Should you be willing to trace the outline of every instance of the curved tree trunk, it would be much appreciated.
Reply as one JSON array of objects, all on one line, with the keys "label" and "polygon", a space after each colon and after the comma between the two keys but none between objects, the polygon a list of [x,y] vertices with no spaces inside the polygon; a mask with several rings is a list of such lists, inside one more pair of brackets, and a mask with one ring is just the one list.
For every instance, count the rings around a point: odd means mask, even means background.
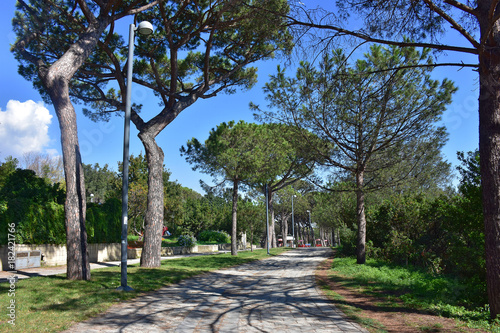
[{"label": "curved tree trunk", "polygon": [[155,139],[146,133],[140,133],[139,136],[146,150],[146,156],[148,167],[148,183],[147,206],[145,217],[145,225],[143,249],[140,262],[140,267],[159,267],[161,264],[161,248],[162,232],[164,216],[164,197],[163,168],[164,154],[161,148],[156,144]]},{"label": "curved tree trunk", "polygon": [[85,224],[86,214],[86,202],[84,176],[78,138],[76,114],[69,95],[69,82],[74,74],[87,58],[95,46],[107,23],[103,21],[93,27],[89,28],[87,33],[80,37],[77,43],[73,44],[68,51],[47,70],[42,65],[39,69],[39,75],[54,106],[58,120],[61,133],[61,140],[66,186],[65,219],[67,242],[67,278],[74,280],[90,280],[90,266],[87,245],[87,236]]},{"label": "curved tree trunk", "polygon": [[238,242],[237,235],[237,215],[238,193],[238,189],[239,181],[240,180],[236,179],[233,182],[234,186],[233,184],[232,209],[232,222],[231,243],[231,255],[237,255],[237,246]]},{"label": "curved tree trunk", "polygon": [[[77,134],[76,115],[72,105],[69,101],[69,96],[63,93],[59,97],[52,98],[59,121],[61,134],[61,139],[66,186],[65,218],[67,253],[67,278],[74,280],[90,280],[90,266],[87,245],[87,236],[85,224],[86,212],[86,202],[84,176]],[[64,91],[64,88],[58,91]]]}]

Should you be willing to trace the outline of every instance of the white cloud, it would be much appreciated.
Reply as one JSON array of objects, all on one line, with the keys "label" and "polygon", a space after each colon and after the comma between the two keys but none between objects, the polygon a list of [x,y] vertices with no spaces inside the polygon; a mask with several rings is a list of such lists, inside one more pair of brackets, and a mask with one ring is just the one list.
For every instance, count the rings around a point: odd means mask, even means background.
[{"label": "white cloud", "polygon": [[19,157],[28,152],[42,152],[44,147],[48,146],[50,139],[48,133],[48,129],[51,122],[52,116],[42,102],[37,103],[31,100],[24,102],[14,100],[10,100],[5,111],[0,110],[0,154],[4,157],[11,155],[15,157]]}]

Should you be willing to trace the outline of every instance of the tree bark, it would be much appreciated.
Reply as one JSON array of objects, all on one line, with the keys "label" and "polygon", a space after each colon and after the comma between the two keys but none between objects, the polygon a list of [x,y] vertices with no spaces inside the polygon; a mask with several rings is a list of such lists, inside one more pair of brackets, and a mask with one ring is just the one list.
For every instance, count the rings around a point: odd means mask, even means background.
[{"label": "tree bark", "polygon": [[237,245],[238,241],[237,236],[237,215],[238,193],[238,189],[239,181],[237,178],[233,181],[232,212],[232,222],[231,243],[231,255],[237,255]]},{"label": "tree bark", "polygon": [[366,218],[365,213],[363,184],[364,178],[364,172],[359,170],[356,174],[356,182],[357,188],[356,192],[357,198],[357,216],[358,226],[357,249],[357,264],[365,264],[366,260]]},{"label": "tree bark", "polygon": [[51,82],[50,96],[54,105],[59,122],[60,127],[64,169],[66,185],[65,218],[67,253],[67,278],[73,280],[90,280],[90,266],[87,245],[87,236],[85,224],[86,212],[86,201],[84,176],[79,146],[75,111],[69,99],[68,87],[64,79],[59,78]]},{"label": "tree bark", "polygon": [[140,264],[141,267],[159,267],[161,264],[161,250],[162,232],[164,216],[164,197],[163,168],[164,154],[162,150],[157,144],[154,137],[144,132],[140,132],[139,137],[145,148],[148,167],[148,183],[147,206],[145,218],[145,224],[143,250],[141,255]]},{"label": "tree bark", "polygon": [[490,12],[489,14],[490,4],[486,1],[478,3],[478,19],[480,24],[481,38],[485,40],[485,47],[479,51],[479,77],[480,81],[479,100],[479,143],[481,178],[485,236],[485,249],[487,276],[487,287],[491,318],[500,317],[500,53],[499,49],[500,43],[500,25],[498,21],[491,27]]},{"label": "tree bark", "polygon": [[275,226],[274,212],[273,203],[273,192],[270,188],[269,190],[268,203],[270,216],[269,229],[270,247],[273,248],[277,247],[276,237]]},{"label": "tree bark", "polygon": [[282,223],[282,232],[283,246],[286,246],[287,244],[288,226],[288,217],[290,216],[285,216]]}]

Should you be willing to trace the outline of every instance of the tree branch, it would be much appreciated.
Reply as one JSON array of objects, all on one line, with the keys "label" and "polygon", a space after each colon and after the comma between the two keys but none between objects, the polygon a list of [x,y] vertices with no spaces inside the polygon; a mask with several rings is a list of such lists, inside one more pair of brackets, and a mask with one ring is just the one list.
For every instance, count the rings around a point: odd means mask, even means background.
[{"label": "tree branch", "polygon": [[290,25],[295,25],[318,29],[329,30],[335,31],[339,36],[345,35],[354,37],[370,42],[378,43],[388,45],[392,45],[402,47],[418,47],[429,48],[446,51],[450,51],[467,53],[472,54],[477,54],[479,53],[478,49],[472,48],[462,47],[456,46],[435,44],[431,43],[409,42],[400,42],[396,41],[377,38],[374,38],[364,33],[360,32],[353,31],[341,28],[336,26],[324,24],[317,24],[310,22],[303,22],[289,16],[285,17],[290,20]]}]

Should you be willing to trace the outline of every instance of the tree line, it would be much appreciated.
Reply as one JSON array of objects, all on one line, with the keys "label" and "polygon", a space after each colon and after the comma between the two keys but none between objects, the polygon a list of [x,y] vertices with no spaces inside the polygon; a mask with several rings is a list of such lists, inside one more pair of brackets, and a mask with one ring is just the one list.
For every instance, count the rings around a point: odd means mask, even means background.
[{"label": "tree line", "polygon": [[[146,4],[134,1],[18,1],[18,9],[13,24],[18,38],[12,49],[20,63],[20,72],[54,105],[61,129],[66,187],[65,212],[68,251],[68,277],[72,279],[90,279],[90,272],[86,255],[86,211],[85,184],[78,144],[75,112],[71,101],[81,101],[91,108],[86,113],[97,120],[123,108],[125,85],[123,69],[126,60],[121,54],[126,44],[114,30],[114,22],[131,15],[152,21],[159,29],[151,39],[139,38],[134,82],[152,90],[159,99],[161,107],[156,116],[146,122],[139,115],[140,105],[134,106],[132,119],[146,150],[149,173],[149,187],[145,229],[146,247],[141,265],[151,267],[159,265],[159,245],[163,215],[163,192],[161,188],[163,153],[154,139],[178,114],[201,98],[212,98],[222,91],[235,92],[236,88],[250,88],[255,82],[255,68],[245,67],[258,60],[270,58],[278,51],[290,52],[293,41],[306,43],[320,37],[322,42],[330,42],[347,35],[370,42],[391,45],[385,48],[374,46],[366,58],[349,66],[342,51],[324,52],[319,71],[306,62],[293,80],[279,72],[266,87],[266,92],[280,122],[294,126],[303,140],[314,133],[312,140],[321,140],[315,161],[328,168],[326,181],[314,180],[317,185],[330,191],[354,190],[356,194],[357,238],[357,263],[364,263],[366,256],[367,223],[365,202],[367,190],[378,190],[385,186],[396,186],[403,180],[428,175],[426,166],[443,166],[436,153],[446,135],[442,129],[427,125],[436,121],[451,98],[454,88],[451,82],[430,80],[428,71],[433,67],[446,64],[433,63],[425,50],[417,53],[415,46],[478,55],[478,64],[450,64],[478,68],[480,81],[479,126],[483,210],[488,292],[492,319],[500,313],[499,213],[498,164],[498,90],[498,19],[496,2],[460,3],[452,0],[442,4],[426,1],[419,7],[411,2],[336,2],[335,13],[324,9],[308,10],[302,2],[270,1],[206,1],[198,2],[156,1]],[[438,39],[450,25],[472,46],[468,47],[441,44]],[[358,13],[362,27],[355,31],[344,29],[342,23],[354,13]],[[276,117],[259,108],[263,120],[270,122]],[[294,31],[299,36],[311,35],[309,40],[294,39]],[[119,86],[119,92],[107,85],[112,82]],[[398,90],[404,93],[395,98],[390,94]]]}]

